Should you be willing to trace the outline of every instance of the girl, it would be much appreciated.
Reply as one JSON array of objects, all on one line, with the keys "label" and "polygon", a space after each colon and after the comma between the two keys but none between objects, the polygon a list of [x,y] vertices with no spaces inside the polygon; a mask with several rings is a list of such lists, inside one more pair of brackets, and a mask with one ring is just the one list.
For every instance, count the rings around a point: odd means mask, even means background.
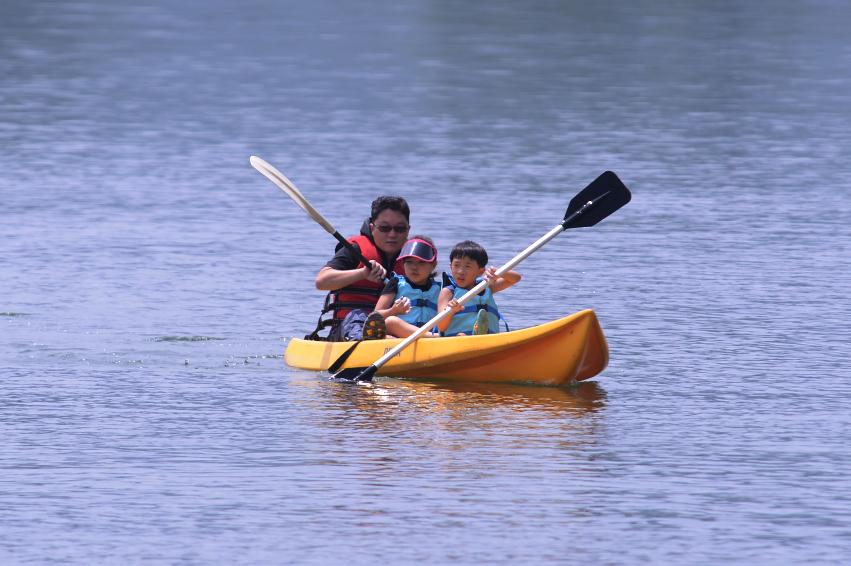
[{"label": "girl", "polygon": [[[404,275],[393,275],[382,292],[375,309],[364,324],[363,333],[364,339],[379,339],[389,335],[402,338],[409,336],[437,314],[437,304],[441,286],[433,279],[437,260],[437,251],[431,238],[417,235],[411,238],[403,245],[398,258],[404,268]],[[436,336],[437,334],[427,333],[423,336]]]}]

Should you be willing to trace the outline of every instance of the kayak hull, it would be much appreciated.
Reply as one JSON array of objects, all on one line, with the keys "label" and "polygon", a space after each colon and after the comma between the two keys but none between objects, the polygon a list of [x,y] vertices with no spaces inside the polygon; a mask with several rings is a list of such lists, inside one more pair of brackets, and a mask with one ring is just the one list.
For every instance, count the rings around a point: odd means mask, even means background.
[{"label": "kayak hull", "polygon": [[[560,319],[532,327],[497,334],[419,339],[400,352],[379,369],[376,375],[397,377],[475,382],[529,383],[558,386],[590,378],[600,373],[608,364],[608,346],[594,311],[587,309]],[[285,362],[292,367],[323,372],[353,344],[348,342],[311,341],[294,338],[289,341],[285,354]],[[367,367],[403,340],[393,339],[363,341],[354,350],[342,368]]]}]

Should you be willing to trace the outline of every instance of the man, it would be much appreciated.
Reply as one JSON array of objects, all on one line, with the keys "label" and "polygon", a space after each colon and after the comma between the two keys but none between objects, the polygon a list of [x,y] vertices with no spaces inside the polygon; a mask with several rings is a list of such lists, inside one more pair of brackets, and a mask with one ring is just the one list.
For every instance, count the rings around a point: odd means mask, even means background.
[{"label": "man", "polygon": [[380,196],[372,202],[370,216],[361,229],[361,234],[348,239],[370,263],[366,266],[346,247],[339,244],[335,255],[317,274],[315,284],[318,290],[330,291],[322,314],[333,310],[333,318],[328,321],[321,321],[311,337],[318,338],[318,331],[325,326],[332,326],[328,340],[361,340],[364,322],[372,311],[384,286],[384,279],[393,271],[401,272],[401,268],[395,265],[399,253],[407,238],[410,228],[409,221],[410,211],[407,202],[399,196]]}]

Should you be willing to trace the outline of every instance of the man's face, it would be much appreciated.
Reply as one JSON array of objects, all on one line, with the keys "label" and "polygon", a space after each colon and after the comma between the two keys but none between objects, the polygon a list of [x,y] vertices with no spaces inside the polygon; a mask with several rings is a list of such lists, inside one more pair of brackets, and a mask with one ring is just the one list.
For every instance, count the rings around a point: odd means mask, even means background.
[{"label": "man's face", "polygon": [[395,210],[385,209],[378,214],[374,221],[370,223],[371,234],[378,248],[390,255],[398,253],[406,241],[408,234],[410,228],[403,214]]}]

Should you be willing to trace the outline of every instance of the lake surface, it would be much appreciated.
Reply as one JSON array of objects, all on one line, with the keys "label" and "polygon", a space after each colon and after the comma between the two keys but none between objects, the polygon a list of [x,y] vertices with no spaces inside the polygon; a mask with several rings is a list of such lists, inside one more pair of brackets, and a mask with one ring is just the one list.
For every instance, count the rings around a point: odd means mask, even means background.
[{"label": "lake surface", "polygon": [[[131,2],[4,0],[0,12],[0,432],[0,559],[3,563],[334,564],[555,564],[839,564],[851,559],[851,65],[851,8],[839,1],[717,2],[362,2]],[[341,232],[355,233],[377,194],[401,194],[411,202],[413,232],[432,235],[445,259],[453,243],[469,237],[485,245],[495,266],[505,262],[559,222],[571,197],[604,170],[616,171],[633,192],[633,202],[594,228],[568,231],[520,265],[524,281],[499,297],[512,327],[531,326],[585,308],[595,308],[609,340],[611,364],[599,377],[573,388],[440,384],[381,378],[371,386],[353,386],[284,365],[285,341],[312,331],[323,298],[312,278],[332,253],[333,239],[247,163],[255,153],[285,172]]]}]

